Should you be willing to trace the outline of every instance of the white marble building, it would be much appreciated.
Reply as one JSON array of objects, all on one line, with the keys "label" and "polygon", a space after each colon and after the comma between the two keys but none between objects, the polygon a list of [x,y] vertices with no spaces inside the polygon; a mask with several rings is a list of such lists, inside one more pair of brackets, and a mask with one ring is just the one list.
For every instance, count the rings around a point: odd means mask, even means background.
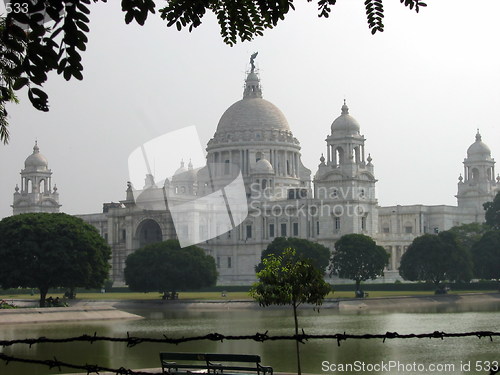
[{"label": "white marble building", "polygon": [[[386,280],[394,280],[401,256],[414,238],[425,233],[434,233],[465,223],[482,222],[484,218],[483,203],[491,200],[500,188],[500,176],[495,179],[494,164],[490,150],[482,141],[478,131],[475,143],[469,147],[464,164],[464,175],[459,178],[457,198],[458,206],[431,206],[419,205],[383,207],[378,206],[375,191],[376,180],[373,164],[358,123],[350,114],[346,103],[342,104],[340,116],[332,123],[330,134],[326,139],[326,149],[311,183],[311,171],[301,163],[300,143],[294,136],[283,113],[273,104],[263,99],[259,78],[253,66],[245,81],[243,98],[229,107],[222,116],[213,137],[207,144],[207,163],[220,166],[212,171],[210,179],[206,169],[197,170],[183,162],[173,177],[161,186],[156,185],[153,176],[148,175],[141,195],[136,199],[130,183],[127,189],[126,199],[117,203],[105,203],[102,213],[79,216],[97,228],[113,249],[112,276],[117,285],[123,284],[123,269],[126,256],[146,244],[176,237],[179,230],[188,230],[174,226],[171,213],[168,209],[158,209],[157,202],[190,201],[209,193],[208,185],[223,186],[231,182],[240,171],[244,181],[248,203],[248,216],[241,224],[199,245],[216,259],[219,275],[219,285],[247,284],[255,280],[254,266],[260,261],[261,251],[277,236],[300,237],[321,243],[333,251],[335,241],[347,233],[361,233],[371,236],[391,254]],[[45,160],[31,170],[31,159],[40,158],[37,149],[22,172],[22,191],[14,194],[14,214],[22,212],[20,196],[26,196],[28,181],[32,181],[38,189],[43,185],[46,191],[38,196],[58,206],[56,192],[50,193],[50,171]],[[47,207],[42,204],[28,206],[39,212],[38,207]]]},{"label": "white marble building", "polygon": [[39,148],[36,141],[33,149],[33,153],[26,158],[25,163],[25,167],[21,171],[21,188],[16,184],[12,207],[14,215],[23,213],[36,212],[45,212],[52,213],[59,212],[59,196],[56,185],[52,188],[52,172],[48,167],[48,160],[39,152]]}]

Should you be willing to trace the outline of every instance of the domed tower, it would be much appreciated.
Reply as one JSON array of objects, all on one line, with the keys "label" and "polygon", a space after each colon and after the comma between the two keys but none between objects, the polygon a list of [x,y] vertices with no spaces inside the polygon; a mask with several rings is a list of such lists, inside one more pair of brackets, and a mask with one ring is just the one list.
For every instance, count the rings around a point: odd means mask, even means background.
[{"label": "domed tower", "polygon": [[478,129],[475,141],[467,150],[467,158],[464,159],[464,175],[459,177],[457,199],[459,207],[468,213],[476,215],[476,221],[480,222],[484,221],[484,212],[483,203],[492,201],[499,189],[500,185],[499,178],[495,179],[494,160],[491,156],[491,150],[482,140]]},{"label": "domed tower", "polygon": [[376,234],[377,228],[377,218],[374,169],[371,156],[365,157],[365,138],[360,133],[359,123],[349,113],[349,109],[344,99],[340,116],[334,120],[331,126],[331,134],[326,137],[327,147],[326,159],[322,154],[320,164],[314,179],[315,198],[330,209],[320,213],[321,233],[332,234],[336,237],[348,233],[364,233],[370,235]]},{"label": "domed tower", "polygon": [[47,159],[39,152],[39,148],[36,141],[33,148],[33,152],[25,161],[25,167],[21,172],[21,189],[16,185],[13,204],[12,206],[14,215],[23,213],[36,212],[45,212],[54,213],[59,212],[59,196],[56,185],[52,189],[52,172],[48,167]]},{"label": "domed tower", "polygon": [[273,104],[263,98],[260,80],[253,63],[254,55],[251,60],[252,67],[246,78],[244,87],[243,98],[229,107],[221,117],[214,135],[207,145],[207,160],[209,164],[216,166],[212,172],[212,178],[219,186],[231,182],[241,169],[248,195],[252,191],[260,188],[271,189],[276,199],[285,198],[290,190],[300,188],[310,191],[310,171],[301,162],[300,146],[299,142],[293,135],[284,114]]},{"label": "domed tower", "polygon": [[196,195],[196,190],[197,186],[196,182],[197,176],[197,172],[193,168],[192,162],[190,161],[186,170],[184,161],[181,161],[180,168],[177,169],[172,178],[171,186],[174,190],[174,194],[188,195],[192,196]]}]

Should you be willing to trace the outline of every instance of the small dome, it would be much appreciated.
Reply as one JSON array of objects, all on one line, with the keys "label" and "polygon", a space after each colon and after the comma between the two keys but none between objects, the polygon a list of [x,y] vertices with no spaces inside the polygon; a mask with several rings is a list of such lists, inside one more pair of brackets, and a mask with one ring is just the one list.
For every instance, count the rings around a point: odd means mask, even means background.
[{"label": "small dome", "polygon": [[259,78],[256,73],[252,71],[247,75],[246,82],[260,82]]},{"label": "small dome", "polygon": [[467,156],[468,158],[479,159],[490,159],[491,157],[491,151],[489,147],[484,143],[483,144],[481,136],[479,132],[479,130],[476,135],[476,141],[468,148],[467,152]]},{"label": "small dome", "polygon": [[349,109],[344,100],[344,103],[341,109],[341,115],[336,119],[334,121],[331,126],[331,132],[338,131],[346,132],[350,133],[359,134],[360,126],[356,119],[349,115]]},{"label": "small dome", "polygon": [[188,169],[185,168],[184,163],[185,162],[181,161],[181,167],[177,169],[177,170],[172,178],[172,181],[178,182],[182,181],[186,182],[187,181],[193,182],[196,180],[197,174],[197,170],[194,170],[191,161],[189,162]]},{"label": "small dome", "polygon": [[33,152],[25,161],[25,168],[44,169],[48,169],[48,162],[46,158],[41,154],[39,152],[39,148],[37,144],[37,142],[35,142],[35,146],[33,148]]},{"label": "small dome", "polygon": [[183,159],[180,164],[180,167],[174,172],[174,176],[177,175],[181,174],[187,171],[187,169],[185,167]]},{"label": "small dome", "polygon": [[264,159],[260,159],[256,164],[255,169],[255,173],[269,173],[274,174],[274,170],[272,166],[268,160]]}]

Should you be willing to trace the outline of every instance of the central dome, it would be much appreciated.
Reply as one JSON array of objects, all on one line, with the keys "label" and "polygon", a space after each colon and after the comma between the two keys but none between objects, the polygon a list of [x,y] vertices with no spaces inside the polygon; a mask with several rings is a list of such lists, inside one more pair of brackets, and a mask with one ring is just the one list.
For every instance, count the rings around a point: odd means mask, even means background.
[{"label": "central dome", "polygon": [[221,132],[249,130],[274,130],[291,131],[284,114],[272,103],[264,99],[257,97],[245,98],[233,104],[225,111],[220,120],[217,127],[217,132]]}]

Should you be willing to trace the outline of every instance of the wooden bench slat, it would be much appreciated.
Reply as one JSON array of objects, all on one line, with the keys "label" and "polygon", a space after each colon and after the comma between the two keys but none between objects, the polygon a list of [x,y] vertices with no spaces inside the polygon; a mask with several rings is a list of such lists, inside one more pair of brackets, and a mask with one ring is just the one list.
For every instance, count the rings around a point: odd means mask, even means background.
[{"label": "wooden bench slat", "polygon": [[261,360],[260,356],[256,355],[252,355],[230,354],[206,354],[206,356],[207,360],[212,361],[216,361],[239,362],[252,362],[257,363],[261,361]]}]

